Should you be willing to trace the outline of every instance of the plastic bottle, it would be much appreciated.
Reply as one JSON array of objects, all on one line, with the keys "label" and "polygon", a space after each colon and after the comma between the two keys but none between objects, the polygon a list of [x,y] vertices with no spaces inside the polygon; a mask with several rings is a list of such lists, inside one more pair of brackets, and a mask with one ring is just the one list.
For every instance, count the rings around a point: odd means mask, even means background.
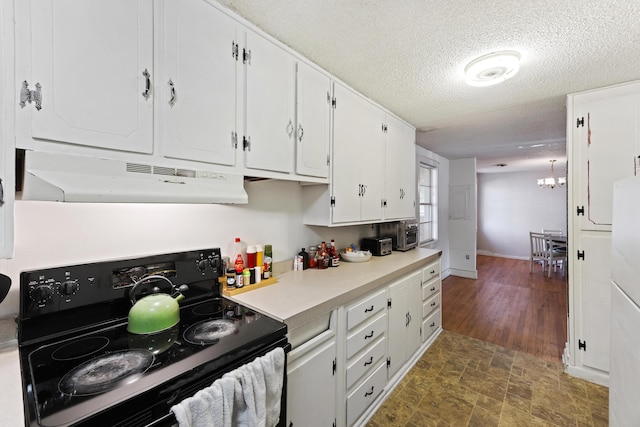
[{"label": "plastic bottle", "polygon": [[262,245],[255,245],[256,249],[256,267],[260,267],[260,271],[262,271],[262,268],[264,264],[264,250]]},{"label": "plastic bottle", "polygon": [[309,268],[313,268],[311,269],[317,268],[316,253],[317,255],[317,247],[313,245],[311,246],[310,246],[308,250],[309,260]]},{"label": "plastic bottle", "polygon": [[327,250],[326,242],[322,241],[324,242],[321,242],[320,249],[317,251],[316,258],[318,262],[318,268],[320,269],[324,269],[328,268],[329,264],[329,254]]}]

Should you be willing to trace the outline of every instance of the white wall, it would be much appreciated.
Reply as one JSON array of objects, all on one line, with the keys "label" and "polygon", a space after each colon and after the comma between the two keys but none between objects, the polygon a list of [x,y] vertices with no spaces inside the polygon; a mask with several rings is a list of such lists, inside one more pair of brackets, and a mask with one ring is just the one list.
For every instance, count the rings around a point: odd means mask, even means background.
[{"label": "white wall", "polygon": [[[483,254],[528,259],[530,251],[529,236],[530,231],[540,232],[543,228],[563,230],[566,234],[567,228],[566,188],[542,189],[537,186],[537,179],[549,175],[541,172],[505,172],[478,174],[478,252]],[[557,168],[555,176],[562,176],[566,173],[563,168]]]},{"label": "white wall", "polygon": [[12,288],[7,298],[0,306],[0,318],[14,316],[19,312],[18,293],[19,275],[21,271],[115,259],[121,259],[186,250],[220,247],[224,255],[229,253],[231,243],[236,236],[248,243],[273,244],[275,262],[291,259],[301,248],[334,238],[341,249],[351,243],[359,244],[360,237],[374,235],[375,231],[372,225],[331,228],[306,226],[302,224],[302,201],[301,188],[297,182],[275,181],[245,182],[245,187],[249,196],[249,205],[123,204],[96,204],[19,201],[15,202],[15,249],[13,259],[0,259],[0,272],[12,278]]},{"label": "white wall", "polygon": [[477,278],[476,259],[477,237],[477,195],[476,162],[475,158],[450,160],[449,205],[449,217],[448,221],[450,241],[450,262],[451,274],[471,278]]}]

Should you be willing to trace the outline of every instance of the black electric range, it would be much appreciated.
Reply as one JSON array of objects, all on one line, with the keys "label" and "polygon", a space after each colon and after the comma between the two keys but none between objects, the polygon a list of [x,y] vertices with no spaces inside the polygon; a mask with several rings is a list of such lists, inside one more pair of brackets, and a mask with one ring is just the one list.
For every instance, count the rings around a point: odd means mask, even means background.
[{"label": "black electric range", "polygon": [[[19,322],[19,341],[27,426],[97,426],[167,426],[176,423],[170,411],[171,406],[205,388],[222,375],[278,347],[289,349],[284,324],[220,296],[218,277],[222,271],[219,248],[210,249],[25,272],[21,276],[21,302]],[[132,334],[127,331],[127,315],[131,305],[129,290],[138,279],[147,275],[164,275],[177,287],[183,285],[184,300],[180,302],[180,322],[173,327],[154,334]],[[150,281],[145,292],[164,291]],[[283,401],[281,423],[285,419]]]}]

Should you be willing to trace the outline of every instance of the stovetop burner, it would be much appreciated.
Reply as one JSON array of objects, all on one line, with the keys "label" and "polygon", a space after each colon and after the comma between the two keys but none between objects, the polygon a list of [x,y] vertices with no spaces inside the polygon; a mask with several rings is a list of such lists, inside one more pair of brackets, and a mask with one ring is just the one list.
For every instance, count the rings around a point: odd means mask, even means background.
[{"label": "stovetop burner", "polygon": [[72,396],[86,396],[104,392],[118,386],[123,380],[134,381],[136,376],[147,371],[154,361],[154,356],[150,351],[138,349],[136,350],[125,350],[99,356],[79,365],[66,374],[60,381],[58,387],[61,393]]},{"label": "stovetop burner", "polygon": [[98,336],[96,337],[92,337],[80,339],[61,346],[52,353],[51,358],[58,361],[64,361],[78,359],[91,355],[103,349],[110,343],[108,337]]},{"label": "stovetop burner", "polygon": [[212,320],[205,320],[191,326],[185,331],[184,338],[187,342],[198,345],[209,345],[217,343],[222,337],[236,333],[238,333],[238,331],[233,320],[225,319],[214,319]]}]

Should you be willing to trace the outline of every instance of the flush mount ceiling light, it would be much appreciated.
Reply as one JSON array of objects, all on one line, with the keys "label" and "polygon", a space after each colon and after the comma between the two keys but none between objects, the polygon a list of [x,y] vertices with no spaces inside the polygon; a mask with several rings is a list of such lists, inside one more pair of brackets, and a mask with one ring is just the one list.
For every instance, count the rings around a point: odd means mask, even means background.
[{"label": "flush mount ceiling light", "polygon": [[500,83],[512,77],[519,71],[520,63],[520,53],[513,51],[501,51],[491,53],[480,57],[472,61],[465,67],[466,83],[472,86],[488,86]]}]

